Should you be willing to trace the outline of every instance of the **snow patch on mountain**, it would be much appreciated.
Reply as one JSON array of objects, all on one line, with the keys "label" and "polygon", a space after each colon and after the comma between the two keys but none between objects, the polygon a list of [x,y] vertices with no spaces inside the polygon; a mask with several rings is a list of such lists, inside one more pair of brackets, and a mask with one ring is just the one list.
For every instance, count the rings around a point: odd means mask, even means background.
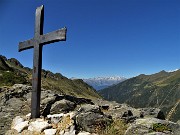
[{"label": "snow patch on mountain", "polygon": [[97,77],[95,78],[83,79],[83,81],[90,85],[97,90],[103,89],[112,85],[118,84],[119,83],[127,79],[124,77],[117,76],[113,76],[111,77]]},{"label": "snow patch on mountain", "polygon": [[179,70],[180,69],[176,69],[174,70],[170,70],[166,72],[174,72]]}]

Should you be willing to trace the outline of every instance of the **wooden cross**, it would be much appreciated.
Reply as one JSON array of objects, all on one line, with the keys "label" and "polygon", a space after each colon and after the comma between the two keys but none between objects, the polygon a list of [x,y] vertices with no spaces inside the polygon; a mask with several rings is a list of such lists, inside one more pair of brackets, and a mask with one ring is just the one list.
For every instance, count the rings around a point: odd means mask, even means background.
[{"label": "wooden cross", "polygon": [[44,6],[42,5],[36,9],[35,26],[35,31],[34,38],[31,39],[26,41],[22,42],[19,43],[19,52],[27,49],[34,48],[33,68],[32,87],[31,107],[31,118],[36,118],[40,117],[40,106],[41,88],[41,78],[42,60],[42,49],[43,45],[60,41],[65,41],[66,39],[66,33],[67,29],[65,28],[60,29],[56,31],[51,32],[44,35],[43,36],[43,31],[44,13]]}]

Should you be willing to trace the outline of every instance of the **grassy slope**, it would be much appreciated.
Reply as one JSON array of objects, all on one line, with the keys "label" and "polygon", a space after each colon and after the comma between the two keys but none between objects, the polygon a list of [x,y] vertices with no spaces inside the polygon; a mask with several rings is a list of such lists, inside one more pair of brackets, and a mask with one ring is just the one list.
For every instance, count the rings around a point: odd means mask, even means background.
[{"label": "grassy slope", "polygon": [[[151,75],[140,75],[136,77],[127,80],[119,84],[105,89],[101,91],[100,92],[100,93],[105,99],[119,101],[117,102],[123,103],[125,102],[135,107],[159,107],[167,114],[175,104],[180,98],[180,70],[177,70],[179,71],[169,73],[164,71]],[[172,115],[172,120],[175,121],[179,119],[180,119],[180,105],[178,105],[176,109],[176,113]]]},{"label": "grassy slope", "polygon": [[[93,99],[94,98],[101,98],[97,92],[90,86],[85,83],[81,80],[71,80],[65,77],[58,73],[55,74],[49,71],[43,70],[42,71],[42,86],[43,88],[57,91],[57,93],[67,94],[79,97],[89,98]],[[32,75],[32,70],[28,68],[23,68],[25,67],[18,66],[16,61],[14,62],[8,60],[4,60],[3,61],[2,56],[0,56],[0,86],[5,86],[9,85],[10,86],[16,83],[21,83],[31,85]]]}]

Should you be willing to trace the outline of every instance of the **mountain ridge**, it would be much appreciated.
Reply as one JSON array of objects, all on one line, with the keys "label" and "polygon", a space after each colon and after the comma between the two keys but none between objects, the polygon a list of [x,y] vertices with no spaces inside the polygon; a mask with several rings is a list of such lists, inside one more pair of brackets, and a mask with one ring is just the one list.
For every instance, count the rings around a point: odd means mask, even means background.
[{"label": "mountain ridge", "polygon": [[85,79],[82,80],[85,82],[97,90],[98,90],[109,87],[109,86],[114,85],[123,81],[127,79],[125,77],[115,76],[112,76],[108,77],[97,77]]},{"label": "mountain ridge", "polygon": [[[93,87],[90,86],[81,80],[80,79],[76,80],[71,80],[59,73],[53,73],[50,71],[42,69],[41,77],[43,78],[41,80],[42,84],[42,88],[49,89],[56,91],[57,91],[57,93],[73,95],[73,96],[89,98],[101,98]],[[11,86],[17,83],[32,85],[32,69],[27,67],[24,67],[17,59],[13,58],[7,59],[5,56],[1,55],[0,56],[0,86]]]},{"label": "mountain ridge", "polygon": [[[180,70],[179,70],[172,72],[167,72],[163,70],[159,72],[151,75],[146,75],[142,74],[138,76],[128,79],[123,82],[113,86],[111,86],[100,91],[98,91],[104,98],[108,100],[112,100],[116,101],[120,103],[126,103],[134,107],[159,107],[164,111],[167,116],[173,107],[180,98]],[[180,105],[178,105],[176,109],[176,113],[172,118],[173,122],[180,119]]]}]

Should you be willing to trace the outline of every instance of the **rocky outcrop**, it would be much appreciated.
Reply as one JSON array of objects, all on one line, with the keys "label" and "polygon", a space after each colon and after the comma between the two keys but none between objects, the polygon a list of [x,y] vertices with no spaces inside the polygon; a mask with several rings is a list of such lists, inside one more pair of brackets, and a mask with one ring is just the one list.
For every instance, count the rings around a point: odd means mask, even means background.
[{"label": "rocky outcrop", "polygon": [[179,135],[180,133],[180,125],[176,123],[164,120],[162,120],[155,118],[142,118],[144,119],[139,119],[135,120],[135,122],[131,125],[130,125],[125,134],[126,135],[131,135],[135,134],[142,135],[171,135],[171,134],[175,135]]},{"label": "rocky outcrop", "polygon": [[67,95],[61,95],[54,93],[54,91],[42,89],[41,94],[41,118],[35,119],[30,119],[30,107],[31,95],[32,87],[30,86],[19,84],[17,84],[11,87],[4,87],[0,89],[0,134],[13,135],[30,135],[34,134],[41,135],[53,135],[57,134],[64,135],[94,135],[99,133],[109,127],[113,121],[121,119],[122,121],[126,122],[128,128],[125,134],[129,135],[137,133],[141,135],[142,134],[160,134],[173,134],[178,135],[180,130],[179,124],[164,120],[163,112],[159,109],[155,108],[141,108],[139,109],[133,108],[125,104],[119,104],[115,102],[111,102],[100,99],[92,100],[83,98],[79,98]]},{"label": "rocky outcrop", "polygon": [[23,68],[23,66],[18,60],[14,58],[11,58],[6,61],[8,61],[16,66],[18,66],[22,68]]},{"label": "rocky outcrop", "polygon": [[[80,108],[84,104],[89,105],[93,108],[96,108],[100,111],[96,114],[100,115],[101,113],[101,117],[105,117],[100,110],[101,109],[97,106],[93,106],[94,103],[89,99],[73,97],[74,96],[64,95],[59,95],[54,93],[53,91],[49,90],[42,89],[41,94],[41,107],[40,105],[42,117],[51,119],[52,122],[58,121],[62,122],[61,119],[62,119],[59,115],[58,117],[54,116],[50,118],[49,115],[57,114],[61,114],[66,115],[70,112],[70,118],[73,118],[72,121],[76,121],[76,117],[79,118],[82,113],[85,112],[89,113],[94,110],[93,109],[82,111],[83,110],[88,107]],[[0,117],[0,134],[4,134],[11,126],[11,121],[13,120],[14,116],[23,116],[29,113],[30,112],[31,96],[32,87],[30,86],[19,84],[15,84],[14,86],[10,87],[2,87],[0,90],[1,91],[0,98],[0,110],[1,108]],[[12,130],[7,132],[9,134],[15,130],[16,130],[21,133],[21,130],[25,128],[26,129],[23,125],[27,125],[27,121],[25,120],[25,122],[21,119],[20,127],[22,125],[22,129],[12,128]],[[35,122],[30,124],[31,121],[28,121],[28,131],[23,131],[26,132],[34,132],[33,128],[37,123]],[[81,125],[77,125],[73,122],[75,127],[81,127]],[[61,123],[61,127],[65,125]],[[81,118],[86,119],[83,117],[82,115]],[[44,131],[44,127],[43,129],[40,131]],[[50,130],[45,131],[48,133],[49,131]],[[27,119],[28,118],[23,118],[23,119]]]},{"label": "rocky outcrop", "polygon": [[5,61],[7,60],[6,57],[5,57],[1,55],[0,56],[0,70],[6,70],[4,71],[11,70],[12,70]]}]

